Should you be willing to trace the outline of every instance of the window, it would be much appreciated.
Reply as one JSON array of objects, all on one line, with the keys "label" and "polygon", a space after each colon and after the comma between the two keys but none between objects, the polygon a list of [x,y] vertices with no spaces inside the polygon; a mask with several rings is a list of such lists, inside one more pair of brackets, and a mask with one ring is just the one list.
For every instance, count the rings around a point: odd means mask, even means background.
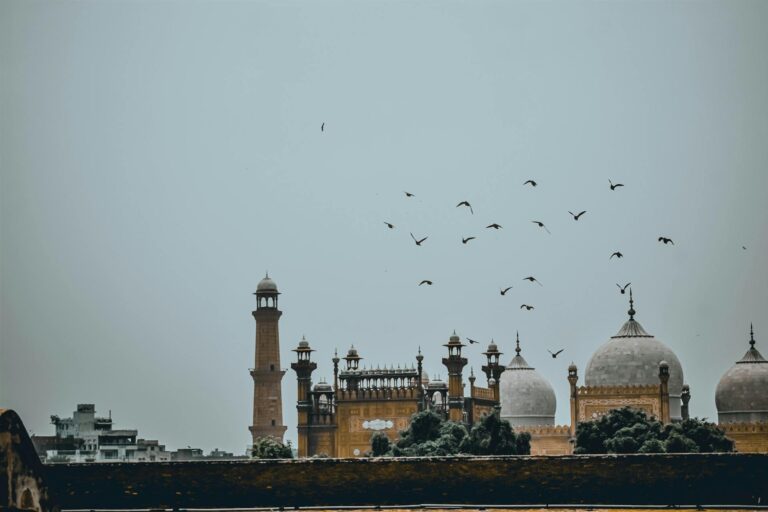
[{"label": "window", "polygon": [[274,419],[271,420],[271,425],[274,426],[276,425],[276,423]]},{"label": "window", "polygon": [[274,371],[275,369],[275,368],[274,364],[271,364],[270,367],[270,371]]}]

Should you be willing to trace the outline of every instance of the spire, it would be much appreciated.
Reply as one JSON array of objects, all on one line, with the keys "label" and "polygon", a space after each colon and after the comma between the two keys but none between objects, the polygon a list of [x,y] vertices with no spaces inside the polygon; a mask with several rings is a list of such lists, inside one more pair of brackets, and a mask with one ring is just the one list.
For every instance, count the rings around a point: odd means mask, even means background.
[{"label": "spire", "polygon": [[521,351],[520,346],[519,336],[519,332],[517,330],[516,332],[516,346],[515,350],[517,355],[519,356]]},{"label": "spire", "polygon": [[630,287],[630,300],[629,298],[630,308],[628,312],[628,313],[630,317],[630,320],[634,320],[635,311],[633,305],[633,299],[632,290]]},{"label": "spire", "polygon": [[750,341],[749,341],[751,349],[752,348],[754,348],[755,342],[754,337],[753,326],[751,322],[750,327]]}]

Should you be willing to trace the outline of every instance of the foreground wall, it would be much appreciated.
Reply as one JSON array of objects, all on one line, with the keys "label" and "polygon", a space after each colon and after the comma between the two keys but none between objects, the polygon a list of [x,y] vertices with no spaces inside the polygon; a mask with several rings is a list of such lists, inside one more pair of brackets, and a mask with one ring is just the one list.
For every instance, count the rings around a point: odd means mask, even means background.
[{"label": "foreground wall", "polygon": [[0,509],[15,509],[34,510],[38,512],[46,512],[52,509],[43,477],[44,470],[26,430],[17,414],[11,410],[0,409],[0,476]]},{"label": "foreground wall", "polygon": [[51,465],[46,468],[47,481],[63,508],[91,509],[122,508],[292,507],[296,506],[440,504],[657,504],[731,504],[754,505],[768,500],[768,455],[751,454],[679,455],[432,458],[406,459],[309,459],[297,461],[234,461]]}]

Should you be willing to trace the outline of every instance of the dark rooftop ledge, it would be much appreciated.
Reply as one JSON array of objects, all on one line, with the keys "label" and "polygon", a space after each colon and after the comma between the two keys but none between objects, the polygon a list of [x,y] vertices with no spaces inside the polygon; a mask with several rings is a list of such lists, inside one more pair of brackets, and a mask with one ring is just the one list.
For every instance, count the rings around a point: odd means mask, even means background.
[{"label": "dark rooftop ledge", "polygon": [[63,509],[220,509],[300,508],[317,507],[328,509],[344,507],[361,508],[372,505],[400,508],[413,507],[413,503],[451,504],[465,508],[528,508],[557,503],[587,508],[596,504],[611,507],[637,505],[663,507],[670,505],[756,506],[768,501],[768,454],[638,454],[627,455],[377,458],[279,460],[64,464],[46,465],[44,469],[45,479]]}]

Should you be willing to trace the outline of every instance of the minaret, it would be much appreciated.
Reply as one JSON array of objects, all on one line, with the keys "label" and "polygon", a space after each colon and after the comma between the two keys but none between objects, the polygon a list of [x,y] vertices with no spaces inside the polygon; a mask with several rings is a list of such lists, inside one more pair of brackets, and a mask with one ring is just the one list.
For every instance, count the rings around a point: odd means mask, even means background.
[{"label": "minaret", "polygon": [[[297,361],[291,364],[291,368],[297,373],[297,388],[298,394],[297,406],[298,416],[297,420],[298,438],[298,457],[309,457],[309,435],[310,415],[312,408],[312,404],[310,393],[312,385],[311,376],[312,372],[317,368],[317,364],[311,361],[311,354],[312,350],[307,340],[303,336],[302,339],[293,351],[297,353]],[[336,381],[336,371],[335,376]]]},{"label": "minaret", "polygon": [[278,321],[282,314],[278,307],[278,290],[275,282],[267,276],[258,283],[256,292],[257,308],[252,313],[256,323],[255,348],[255,366],[250,372],[254,382],[253,422],[250,428],[254,444],[258,437],[270,436],[282,442],[286,427],[283,423],[281,391],[281,381],[285,372],[281,369],[280,362]]},{"label": "minaret", "polygon": [[[507,369],[498,361],[502,353],[498,350],[497,346],[492,339],[487,350],[482,353],[487,359],[487,365],[482,366],[482,370],[486,374],[489,387],[492,391],[495,402],[500,402],[500,396],[499,387],[501,374]],[[520,354],[519,343],[519,337],[518,335],[517,344],[517,353]]]},{"label": "minaret", "polygon": [[443,346],[448,347],[449,357],[442,360],[443,365],[447,367],[449,375],[448,388],[448,397],[449,419],[456,422],[464,422],[463,414],[464,398],[462,372],[463,368],[467,363],[467,359],[462,357],[461,353],[462,349],[465,345],[461,343],[460,338],[454,331],[448,343]]}]

